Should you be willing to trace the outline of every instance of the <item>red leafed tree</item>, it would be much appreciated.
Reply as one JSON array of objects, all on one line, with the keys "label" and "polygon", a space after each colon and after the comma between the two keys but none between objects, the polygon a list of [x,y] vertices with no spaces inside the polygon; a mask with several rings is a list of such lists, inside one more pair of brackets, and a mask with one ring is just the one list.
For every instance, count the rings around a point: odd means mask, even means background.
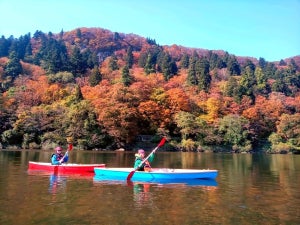
[{"label": "red leafed tree", "polygon": [[256,101],[254,106],[247,109],[243,111],[242,115],[248,119],[249,119],[251,123],[251,127],[259,137],[266,137],[276,130],[276,123],[281,114],[285,112],[286,110],[285,111],[284,105],[281,99],[275,96],[272,96],[268,99],[262,96],[257,96]]},{"label": "red leafed tree", "polygon": [[139,115],[137,111],[137,103],[136,99],[132,94],[129,89],[120,84],[109,85],[105,80],[98,85],[94,87],[83,87],[82,92],[84,97],[92,102],[98,115],[98,121],[104,128],[107,133],[114,138],[118,147],[122,147],[124,143],[129,143],[133,141],[136,137],[139,132],[138,126],[139,120]]},{"label": "red leafed tree", "polygon": [[167,91],[166,92],[168,105],[173,114],[174,114],[180,111],[184,111],[188,112],[192,109],[190,109],[189,98],[181,88],[173,88]]}]

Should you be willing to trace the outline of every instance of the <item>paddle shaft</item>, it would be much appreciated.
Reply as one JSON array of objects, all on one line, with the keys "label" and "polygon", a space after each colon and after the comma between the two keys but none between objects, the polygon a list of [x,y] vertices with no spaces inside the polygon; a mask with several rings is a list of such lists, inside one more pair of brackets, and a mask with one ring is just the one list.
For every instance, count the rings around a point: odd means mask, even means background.
[{"label": "paddle shaft", "polygon": [[70,144],[69,143],[68,148],[67,152],[66,152],[61,160],[63,163],[64,158],[67,156],[69,151],[72,151],[73,147],[73,146],[74,145]]},{"label": "paddle shaft", "polygon": [[157,150],[159,146],[156,147],[156,148],[152,150],[150,154],[138,165],[137,169],[145,163],[153,153]]}]

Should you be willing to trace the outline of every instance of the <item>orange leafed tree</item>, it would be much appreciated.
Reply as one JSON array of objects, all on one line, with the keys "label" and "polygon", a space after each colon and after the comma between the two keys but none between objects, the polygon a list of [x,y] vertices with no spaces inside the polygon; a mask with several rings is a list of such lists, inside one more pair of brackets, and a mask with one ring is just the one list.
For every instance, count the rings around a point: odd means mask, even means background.
[{"label": "orange leafed tree", "polygon": [[138,111],[141,116],[145,122],[149,127],[148,126],[148,131],[152,132],[155,131],[156,131],[156,129],[163,126],[164,117],[163,112],[164,110],[161,105],[160,106],[157,102],[150,100],[149,101],[143,102],[140,103],[138,107]]},{"label": "orange leafed tree", "polygon": [[181,88],[173,88],[167,91],[166,92],[168,105],[173,114],[175,114],[180,111],[184,111],[188,112],[192,109],[190,109],[189,98]]},{"label": "orange leafed tree", "polygon": [[286,112],[284,105],[281,99],[273,95],[268,99],[262,96],[258,96],[256,99],[255,105],[243,111],[242,115],[246,118],[250,120],[253,129],[256,133],[261,135],[262,136],[266,136],[275,131],[276,123],[276,122],[281,115],[281,114]]},{"label": "orange leafed tree", "polygon": [[137,105],[136,100],[128,88],[125,88],[121,83],[117,84],[111,85],[106,81],[102,81],[100,84],[94,87],[88,87],[86,86],[82,88],[83,97],[90,100],[94,107],[98,115],[98,119],[99,123],[103,126],[108,134],[115,138],[115,139],[121,148],[122,143],[129,143],[133,141],[138,133],[140,129],[137,129],[139,120],[139,115],[136,108]]}]

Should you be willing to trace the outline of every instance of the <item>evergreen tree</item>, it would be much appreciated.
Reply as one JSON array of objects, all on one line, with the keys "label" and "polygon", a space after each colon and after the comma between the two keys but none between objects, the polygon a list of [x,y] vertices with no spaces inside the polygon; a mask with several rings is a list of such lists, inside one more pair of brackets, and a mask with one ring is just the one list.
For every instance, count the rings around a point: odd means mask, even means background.
[{"label": "evergreen tree", "polygon": [[96,66],[92,69],[91,74],[89,77],[89,82],[90,86],[94,87],[95,86],[99,84],[100,81],[101,83],[102,79],[102,75],[99,70],[98,67],[97,68]]},{"label": "evergreen tree", "polygon": [[81,50],[77,47],[75,47],[72,52],[70,59],[70,63],[71,71],[75,76],[77,75],[81,75],[85,73],[87,68],[86,60],[84,60],[84,58],[80,51]]},{"label": "evergreen tree", "polygon": [[267,78],[261,67],[256,67],[254,74],[256,81],[257,84],[256,87],[258,93],[266,97],[267,97],[271,90],[270,86],[267,81],[269,80]]},{"label": "evergreen tree", "polygon": [[221,57],[226,66],[227,68],[228,66],[228,64],[231,58],[231,57],[227,51],[226,51],[224,55]]},{"label": "evergreen tree", "polygon": [[131,85],[129,84],[131,84],[133,79],[131,75],[130,76],[130,72],[129,69],[127,65],[125,65],[122,70],[122,81],[125,87],[126,85],[127,87]]},{"label": "evergreen tree", "polygon": [[117,63],[117,59],[115,55],[112,55],[109,61],[109,68],[113,71],[120,69],[119,68]]},{"label": "evergreen tree", "polygon": [[84,61],[86,66],[88,67],[86,68],[92,69],[96,66],[97,67],[99,66],[99,62],[98,57],[96,53],[97,52],[93,52],[89,49],[87,49],[83,52],[82,53],[83,61]]},{"label": "evergreen tree", "polygon": [[241,77],[240,83],[242,95],[246,95],[252,98],[253,101],[254,99],[254,85],[256,84],[256,80],[254,74],[254,72],[250,66],[247,66],[244,70],[244,72]]},{"label": "evergreen tree", "polygon": [[279,92],[283,93],[287,96],[289,96],[291,93],[291,91],[283,78],[280,78],[276,80],[272,85],[272,92]]},{"label": "evergreen tree", "polygon": [[29,42],[26,47],[25,52],[24,61],[31,63],[33,62],[32,46],[30,42]]},{"label": "evergreen tree", "polygon": [[116,41],[121,40],[121,36],[120,35],[118,32],[114,32],[113,37],[113,39],[116,43]]},{"label": "evergreen tree", "polygon": [[141,52],[138,60],[138,66],[142,68],[144,68],[145,67],[148,56],[148,53],[146,52]]},{"label": "evergreen tree", "polygon": [[274,63],[270,63],[268,62],[264,70],[264,72],[267,78],[275,78],[275,76],[274,76],[276,73],[277,69]]},{"label": "evergreen tree", "polygon": [[240,75],[241,73],[240,65],[237,60],[236,57],[232,56],[233,57],[229,57],[229,59],[227,63],[227,69],[230,75]]},{"label": "evergreen tree", "polygon": [[147,57],[145,67],[144,65],[144,70],[147,75],[151,73],[153,73],[157,70],[155,70],[156,59],[150,52]]},{"label": "evergreen tree", "polygon": [[215,52],[214,54],[211,50],[210,52],[209,50],[208,57],[210,68],[212,71],[214,68],[218,68],[219,61],[219,57]]},{"label": "evergreen tree", "polygon": [[183,69],[187,69],[189,66],[189,56],[185,53],[181,58],[180,63],[180,67]]},{"label": "evergreen tree", "polygon": [[239,99],[238,93],[239,89],[239,85],[235,77],[231,76],[230,76],[225,86],[224,93],[225,96],[234,97],[236,98],[234,99]]},{"label": "evergreen tree", "polygon": [[157,60],[158,67],[160,68],[162,73],[163,73],[165,80],[167,81],[172,77],[178,72],[178,69],[176,64],[172,58],[168,53],[162,52],[158,55],[162,56],[157,58],[160,60]]},{"label": "evergreen tree", "polygon": [[17,56],[16,52],[14,51],[12,52],[11,52],[9,56],[9,60],[6,65],[4,71],[6,76],[10,76],[12,79],[13,80],[20,74],[23,72],[22,66],[20,62],[20,60]]},{"label": "evergreen tree", "polygon": [[134,60],[133,56],[132,49],[131,47],[128,47],[126,54],[125,60],[126,64],[129,69],[132,68],[133,64],[133,58]]},{"label": "evergreen tree", "polygon": [[69,58],[67,53],[67,49],[63,41],[62,40],[58,41],[52,38],[48,39],[46,39],[42,40],[42,46],[39,51],[35,58],[35,63],[39,64],[40,63],[43,68],[49,73],[56,73],[60,71],[69,71]]},{"label": "evergreen tree", "polygon": [[196,75],[196,63],[198,60],[198,56],[194,55],[190,58],[188,73],[187,80],[190,85],[197,85],[198,83],[198,81]]},{"label": "evergreen tree", "polygon": [[261,58],[260,56],[258,63],[259,67],[263,69],[265,69],[265,68],[267,64],[267,63],[264,58]]},{"label": "evergreen tree", "polygon": [[9,56],[13,51],[15,55],[16,53],[16,56],[17,58],[22,59],[22,54],[20,50],[19,49],[19,44],[20,46],[19,41],[18,39],[13,39],[9,48]]},{"label": "evergreen tree", "polygon": [[294,59],[291,59],[289,64],[288,65],[288,73],[292,75],[295,75],[298,69],[298,67]]},{"label": "evergreen tree", "polygon": [[47,39],[46,34],[41,31],[36,30],[35,34],[34,32],[33,38],[36,40],[40,40],[39,39],[43,41],[46,41]]},{"label": "evergreen tree", "polygon": [[62,40],[63,38],[64,33],[63,28],[59,34],[59,39]]},{"label": "evergreen tree", "polygon": [[217,68],[220,69],[225,68],[228,66],[226,64],[221,57],[218,57],[217,62]]},{"label": "evergreen tree", "polygon": [[78,29],[76,31],[76,37],[80,39],[81,39],[82,35],[81,31],[82,30]]},{"label": "evergreen tree", "polygon": [[11,44],[11,42],[2,35],[0,41],[0,57],[7,56],[9,55],[9,48]]},{"label": "evergreen tree", "polygon": [[206,58],[200,58],[196,63],[196,76],[198,80],[198,86],[200,90],[204,90],[206,93],[209,90],[211,81],[211,77],[209,73],[209,63]]},{"label": "evergreen tree", "polygon": [[250,69],[252,73],[254,73],[256,66],[255,65],[251,60],[247,59],[244,66],[243,65],[243,70],[247,69],[246,68]]},{"label": "evergreen tree", "polygon": [[285,61],[282,59],[281,59],[279,63],[279,66],[286,66],[287,65]]}]

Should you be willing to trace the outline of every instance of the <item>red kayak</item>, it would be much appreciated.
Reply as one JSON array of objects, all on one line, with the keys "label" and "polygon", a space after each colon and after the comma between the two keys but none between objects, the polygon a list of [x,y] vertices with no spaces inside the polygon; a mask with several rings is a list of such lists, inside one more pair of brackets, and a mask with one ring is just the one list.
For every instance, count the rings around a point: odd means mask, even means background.
[{"label": "red kayak", "polygon": [[76,164],[70,163],[58,165],[52,165],[51,163],[41,162],[37,162],[29,161],[29,163],[28,170],[43,171],[47,171],[52,173],[65,174],[85,174],[90,173],[94,174],[94,168],[101,168],[105,167],[105,164]]}]

